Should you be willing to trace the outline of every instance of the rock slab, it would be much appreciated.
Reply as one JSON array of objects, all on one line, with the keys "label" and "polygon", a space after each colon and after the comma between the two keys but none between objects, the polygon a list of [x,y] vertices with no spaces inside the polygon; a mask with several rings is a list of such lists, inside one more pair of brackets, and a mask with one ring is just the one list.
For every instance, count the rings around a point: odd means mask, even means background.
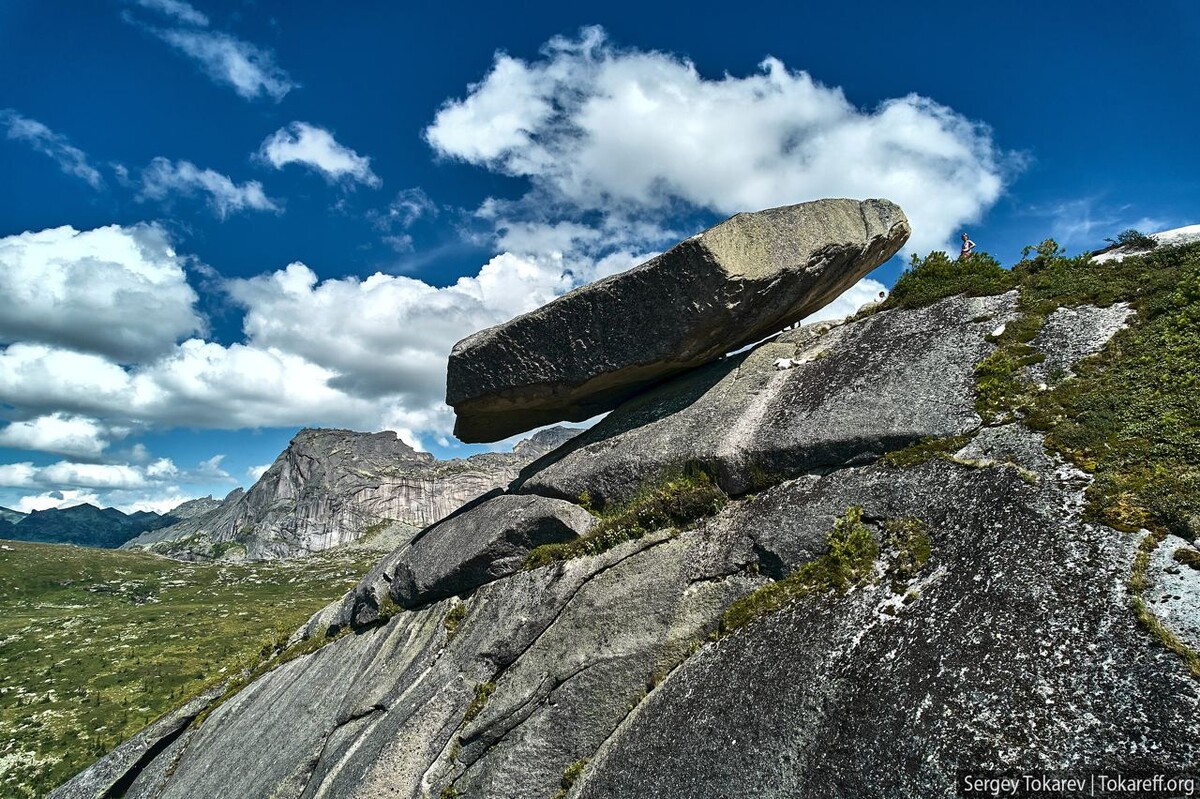
[{"label": "rock slab", "polygon": [[797,321],[820,309],[899,250],[911,232],[901,208],[886,200],[828,199],[734,216],[637,267],[573,291],[536,310],[462,340],[453,349],[448,364],[447,401],[457,412],[455,435],[466,442],[492,441],[559,420],[581,421],[611,409],[648,386],[711,361]]},{"label": "rock slab", "polygon": [[391,596],[401,606],[410,608],[452,596],[516,572],[533,549],[540,545],[570,541],[585,533],[595,522],[595,518],[579,506],[560,500],[528,495],[499,495],[468,508],[429,528],[399,556],[391,586]]}]

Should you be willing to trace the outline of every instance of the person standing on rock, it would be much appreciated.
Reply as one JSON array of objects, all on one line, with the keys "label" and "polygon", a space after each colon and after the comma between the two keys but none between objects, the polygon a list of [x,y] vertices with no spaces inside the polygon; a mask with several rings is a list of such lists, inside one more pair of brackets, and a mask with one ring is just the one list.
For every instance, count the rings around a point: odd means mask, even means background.
[{"label": "person standing on rock", "polygon": [[962,246],[959,259],[960,261],[968,259],[974,251],[976,244],[970,240],[967,233],[963,232],[961,236],[962,240]]}]

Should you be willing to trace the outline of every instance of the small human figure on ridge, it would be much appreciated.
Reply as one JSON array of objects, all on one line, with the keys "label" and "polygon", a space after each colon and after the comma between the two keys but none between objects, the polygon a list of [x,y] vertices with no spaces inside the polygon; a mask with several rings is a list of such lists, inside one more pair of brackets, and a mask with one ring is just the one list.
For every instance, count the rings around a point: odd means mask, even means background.
[{"label": "small human figure on ridge", "polygon": [[962,240],[962,246],[959,258],[960,261],[965,260],[971,256],[976,246],[974,242],[970,240],[967,233],[963,232],[961,236]]}]

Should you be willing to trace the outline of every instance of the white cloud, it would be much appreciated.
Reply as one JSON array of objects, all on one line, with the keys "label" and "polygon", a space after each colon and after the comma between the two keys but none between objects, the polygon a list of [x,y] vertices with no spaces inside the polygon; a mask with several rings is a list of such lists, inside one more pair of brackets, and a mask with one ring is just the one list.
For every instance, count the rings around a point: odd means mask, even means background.
[{"label": "white cloud", "polygon": [[[225,345],[194,337],[175,343],[187,320],[196,328],[195,301],[177,257],[157,229],[137,228],[156,248],[138,250],[131,230],[114,227],[94,231],[52,230],[12,239],[44,241],[43,263],[63,265],[78,261],[79,241],[100,233],[126,246],[125,271],[115,270],[107,283],[140,285],[124,274],[140,271],[176,292],[175,304],[153,325],[154,304],[133,292],[130,306],[120,297],[95,304],[113,316],[82,319],[76,339],[51,326],[37,335],[12,333],[12,343],[0,351],[0,404],[9,406],[20,420],[0,432],[10,443],[92,459],[102,454],[109,439],[130,429],[168,429],[180,426],[225,429],[318,425],[395,430],[416,447],[429,433],[447,434],[453,415],[443,403],[446,359],[453,344],[470,333],[542,305],[600,270],[630,266],[631,256],[614,256],[597,264],[571,262],[557,255],[535,260],[504,253],[450,286],[436,287],[406,276],[379,275],[321,281],[310,268],[298,262],[276,272],[226,284],[232,300],[245,309],[243,342]],[[41,316],[67,315],[68,302],[48,300]],[[86,340],[89,330],[99,330],[112,341]]]},{"label": "white cloud", "polygon": [[223,219],[230,214],[245,210],[281,212],[281,207],[264,193],[261,183],[252,180],[238,185],[230,178],[211,169],[202,169],[187,161],[174,162],[160,157],[154,159],[142,173],[142,189],[138,198],[165,200],[176,194],[191,196],[200,193],[207,195],[207,201],[217,216]]},{"label": "white cloud", "polygon": [[[502,321],[544,303],[571,287],[560,260],[532,261],[504,253],[484,265],[476,277],[462,277],[453,285],[440,289],[409,277],[376,274],[362,281],[352,278],[319,282],[315,273],[304,264],[294,264],[270,275],[231,283],[231,295],[246,308],[245,333],[255,345],[293,354],[332,372],[331,385],[359,398],[401,397],[412,402],[408,407],[426,407],[441,400],[444,390],[446,356],[453,344],[474,330]],[[311,335],[314,328],[325,332],[320,336]]]},{"label": "white cloud", "polygon": [[[167,462],[156,462],[149,467],[141,467],[125,464],[96,464],[62,461],[46,466],[35,466],[29,462],[0,465],[0,486],[21,488],[52,487],[59,488],[67,486],[78,489],[118,489],[141,488],[160,478],[169,465],[173,474],[175,468]],[[157,467],[160,475],[149,471]]]},{"label": "white cloud", "polygon": [[176,254],[163,230],[155,225],[111,226],[85,231],[62,227],[0,238],[0,303],[5,309],[0,318],[0,341],[37,342],[107,355],[120,361],[140,360],[172,350],[179,338],[204,330],[204,323],[195,310],[197,295],[188,283],[182,259]]},{"label": "white cloud", "polygon": [[0,431],[0,446],[18,449],[46,452],[87,459],[96,459],[102,455],[113,439],[125,437],[130,432],[128,428],[114,428],[103,424],[95,419],[60,413],[54,413],[25,421],[12,422]]},{"label": "white cloud", "polygon": [[276,64],[273,53],[225,33],[209,30],[148,28],[152,33],[196,61],[213,81],[231,86],[244,99],[254,99],[264,95],[279,101],[297,85],[286,72]]},{"label": "white cloud", "polygon": [[886,100],[873,110],[858,109],[839,88],[823,86],[806,73],[789,70],[781,61],[767,57],[757,75],[711,79],[701,76],[691,62],[671,54],[614,49],[599,28],[589,28],[578,40],[554,39],[544,47],[542,58],[532,63],[497,53],[491,71],[460,100],[446,102],[424,134],[437,153],[533,182],[527,202],[554,210],[598,211],[632,217],[651,211],[665,213],[682,204],[725,215],[825,197],[885,197],[901,204],[913,225],[912,249],[922,250],[943,244],[964,222],[976,219],[1002,194],[1006,155],[997,150],[987,128],[930,99],[915,95]]},{"label": "white cloud", "polygon": [[246,475],[251,481],[256,482],[265,474],[272,464],[268,464],[270,463],[248,467],[246,470]]},{"label": "white cloud", "polygon": [[86,504],[97,506],[103,506],[98,494],[92,491],[69,490],[61,491],[56,490],[23,497],[14,505],[13,509],[23,513],[27,513],[55,508],[66,508]]},{"label": "white cloud", "polygon": [[436,205],[423,190],[418,187],[401,190],[390,204],[380,224],[398,224],[404,228],[408,228],[421,218],[437,216],[438,210]]},{"label": "white cloud", "polygon": [[207,27],[209,23],[207,16],[183,0],[133,0],[136,4],[148,9],[153,10],[174,18],[183,23],[200,27]]},{"label": "white cloud", "polygon": [[1086,197],[1060,201],[1042,206],[1034,206],[1028,209],[1029,215],[1050,219],[1050,234],[1059,244],[1069,248],[1105,246],[1105,238],[1115,238],[1120,232],[1132,228],[1144,233],[1160,231],[1181,225],[1182,221],[1139,215],[1139,211],[1130,205],[1109,203],[1098,197]]},{"label": "white cloud", "polygon": [[[68,507],[85,502],[104,507],[111,506],[129,514],[140,509],[163,513],[186,501],[237,482],[220,465],[224,455],[217,455],[190,469],[181,469],[169,458],[159,458],[145,464],[119,463],[83,463],[66,460],[44,466],[26,462],[0,465],[0,487],[36,492],[19,497],[11,506],[24,512],[55,507]],[[199,494],[195,490],[201,485],[205,487]]]},{"label": "white cloud", "polygon": [[370,168],[370,158],[358,155],[355,151],[338,143],[331,132],[305,122],[296,121],[268,136],[261,145],[258,157],[278,169],[288,164],[297,163],[313,168],[330,182],[346,180],[362,183],[372,187],[380,187],[381,181]]},{"label": "white cloud", "polygon": [[0,125],[6,128],[7,138],[23,142],[57,162],[61,170],[66,174],[82,179],[95,189],[99,190],[104,187],[104,181],[99,171],[90,165],[84,152],[70,144],[66,137],[53,131],[42,123],[22,116],[12,109],[0,109]]},{"label": "white cloud", "polygon": [[831,303],[818,311],[802,320],[804,324],[815,322],[841,319],[854,313],[866,304],[879,301],[881,292],[886,293],[886,287],[878,281],[868,278],[864,278],[856,283]]}]

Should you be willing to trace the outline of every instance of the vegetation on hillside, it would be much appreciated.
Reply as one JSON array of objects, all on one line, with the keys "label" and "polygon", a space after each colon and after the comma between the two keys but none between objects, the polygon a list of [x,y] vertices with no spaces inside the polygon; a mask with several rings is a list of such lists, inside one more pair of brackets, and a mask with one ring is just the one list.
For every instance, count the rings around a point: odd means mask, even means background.
[{"label": "vegetation on hillside", "polygon": [[0,596],[4,596],[4,612],[0,617],[0,796],[41,797],[169,709],[267,657],[314,612],[341,595],[371,567],[379,554],[359,549],[334,550],[298,560],[239,565],[182,563],[146,553],[6,541],[0,552]]},{"label": "vegetation on hillside", "polygon": [[[989,259],[979,266],[967,261],[965,278],[947,279],[947,270],[958,265],[939,252],[913,262],[882,307],[918,307],[963,292],[964,282],[978,295],[1018,288],[1020,319],[1007,324],[996,352],[978,365],[979,411],[987,423],[1001,423],[1018,417],[1047,434],[1048,445],[1096,477],[1088,496],[1089,517],[1127,531],[1145,527],[1195,540],[1200,524],[1200,243],[1155,249],[1123,260],[1095,264],[1085,255],[1069,258],[1053,240],[1026,249],[1023,259],[1002,277]],[[1060,307],[1087,304],[1104,306],[1126,301],[1137,311],[1128,328],[1118,333],[1103,351],[1075,367],[1076,377],[1042,389],[1027,378],[1024,368],[1042,357],[1029,345],[1048,315]]]}]

